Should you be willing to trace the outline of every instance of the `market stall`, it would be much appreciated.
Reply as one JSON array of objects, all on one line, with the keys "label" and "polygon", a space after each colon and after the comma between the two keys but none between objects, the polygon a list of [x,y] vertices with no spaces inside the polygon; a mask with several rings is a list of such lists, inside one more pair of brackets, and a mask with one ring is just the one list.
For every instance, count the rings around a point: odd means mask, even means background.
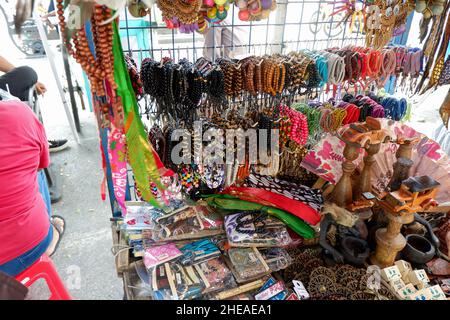
[{"label": "market stall", "polygon": [[[127,299],[180,300],[202,299],[285,300],[320,299],[379,299],[444,300],[449,290],[449,204],[450,165],[448,157],[436,142],[408,126],[413,106],[411,96],[448,83],[449,58],[445,56],[450,32],[449,1],[371,1],[317,2],[310,22],[312,12],[302,9],[299,22],[291,23],[290,10],[306,1],[253,0],[129,1],[125,10],[121,1],[88,1],[76,10],[66,1],[58,0],[57,5],[61,29],[65,34],[65,45],[89,78],[100,136],[105,176],[112,208],[113,250]],[[423,47],[411,47],[392,38],[407,34],[412,12],[422,15]],[[82,26],[72,28],[69,22],[81,8]],[[312,37],[303,33],[306,27]]]}]

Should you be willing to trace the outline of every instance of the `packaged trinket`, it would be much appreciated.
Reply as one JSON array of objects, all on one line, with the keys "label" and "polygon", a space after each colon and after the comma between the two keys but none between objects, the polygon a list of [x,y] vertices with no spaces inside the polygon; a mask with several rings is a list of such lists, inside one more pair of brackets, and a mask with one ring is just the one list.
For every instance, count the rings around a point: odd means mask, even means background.
[{"label": "packaged trinket", "polygon": [[408,281],[415,286],[416,286],[421,289],[422,288],[426,286],[429,282],[430,281],[425,271],[426,270],[421,269],[419,270],[415,270],[411,271],[408,275]]},{"label": "packaged trinket", "polygon": [[158,241],[193,239],[216,235],[222,233],[223,220],[220,214],[214,212],[210,212],[206,206],[197,206],[193,207],[185,207],[170,214],[162,217],[157,220],[160,232],[155,240]]},{"label": "packaged trinket", "polygon": [[397,290],[397,294],[404,299],[408,299],[411,295],[417,292],[416,288],[411,284],[407,284],[405,287],[399,290]]},{"label": "packaged trinket", "polygon": [[157,238],[157,233],[154,232],[157,232],[153,229],[145,229],[141,231],[142,244],[144,249],[149,248],[154,245],[155,245],[155,240],[153,239]]},{"label": "packaged trinket", "polygon": [[144,255],[144,263],[148,269],[158,265],[177,258],[183,254],[173,243],[169,243],[159,246],[154,246],[146,249]]},{"label": "packaged trinket", "polygon": [[171,263],[170,266],[175,280],[177,293],[179,300],[188,300],[200,297],[204,288],[204,284],[192,266],[183,267],[183,266],[177,263]]},{"label": "packaged trinket", "polygon": [[395,262],[395,264],[398,268],[403,278],[404,278],[408,275],[411,270],[412,272],[412,268],[410,263],[404,260],[399,260]]},{"label": "packaged trinket", "polygon": [[183,253],[183,257],[181,259],[181,263],[184,265],[191,265],[198,262],[208,260],[220,256],[221,252],[213,242],[209,239],[203,239],[187,244],[180,248],[181,252]]},{"label": "packaged trinket", "polygon": [[445,279],[441,280],[442,284],[441,282],[441,287],[445,294],[450,295],[450,279]]},{"label": "packaged trinket", "polygon": [[282,281],[277,281],[272,277],[266,281],[266,282],[258,291],[258,292],[255,296],[255,300],[283,300],[287,297],[288,293],[287,289]]},{"label": "packaged trinket", "polygon": [[264,275],[270,273],[270,269],[259,252],[257,248],[251,247],[253,248],[230,248],[228,251],[228,256],[230,264],[230,268],[234,275],[238,283],[249,281],[259,278]]},{"label": "packaged trinket", "polygon": [[292,282],[294,286],[294,290],[298,298],[301,300],[309,299],[310,297],[309,293],[308,292],[302,282],[297,280],[293,280]]},{"label": "packaged trinket", "polygon": [[384,280],[388,282],[392,280],[397,280],[402,278],[400,271],[397,266],[390,266],[392,267],[388,267],[381,270],[381,275]]},{"label": "packaged trinket", "polygon": [[153,222],[156,218],[165,214],[165,212],[148,204],[145,202],[137,202],[127,201],[125,203],[127,210],[127,214],[124,219],[124,228],[127,230],[136,230],[149,229],[153,228],[154,224]]},{"label": "packaged trinket", "polygon": [[200,278],[192,266],[184,267],[177,263],[172,262],[170,263],[164,263],[164,265],[157,266],[151,269],[151,279],[154,299],[159,300],[188,300],[200,297],[204,288],[204,285]]},{"label": "packaged trinket", "polygon": [[392,289],[395,289],[393,290],[397,291],[405,287],[405,284],[402,279],[399,279],[395,280],[391,280],[389,283]]},{"label": "packaged trinket", "polygon": [[236,287],[236,283],[231,272],[221,258],[215,258],[210,260],[194,265],[195,270],[196,270],[203,282],[205,286],[203,293],[206,294],[214,292],[228,289]]},{"label": "packaged trinket", "polygon": [[435,285],[424,289],[426,292],[428,294],[426,295],[431,297],[431,300],[446,300],[446,298],[445,294],[442,289],[439,285]]},{"label": "packaged trinket", "polygon": [[292,264],[292,258],[291,258],[286,250],[282,248],[274,247],[275,248],[260,249],[260,252],[265,261],[271,270],[272,271],[278,271],[286,268],[290,265]]},{"label": "packaged trinket", "polygon": [[231,246],[243,246],[266,247],[275,247],[287,245],[292,241],[285,226],[281,222],[277,221],[273,218],[269,218],[266,213],[258,211],[248,211],[246,212],[232,214],[225,217],[225,226],[228,239]]},{"label": "packaged trinket", "polygon": [[152,288],[153,292],[152,293],[154,299],[159,300],[176,299],[176,291],[174,286],[170,284],[169,279],[167,272],[168,267],[168,263],[166,263],[152,268],[149,272],[151,280]]},{"label": "packaged trinket", "polygon": [[425,289],[422,289],[418,291],[409,296],[409,299],[412,300],[431,300],[432,297],[430,293]]},{"label": "packaged trinket", "polygon": [[191,206],[183,206],[179,208],[160,217],[156,220],[157,223],[163,225],[167,225],[172,224],[185,219],[196,216],[196,211],[195,207]]}]

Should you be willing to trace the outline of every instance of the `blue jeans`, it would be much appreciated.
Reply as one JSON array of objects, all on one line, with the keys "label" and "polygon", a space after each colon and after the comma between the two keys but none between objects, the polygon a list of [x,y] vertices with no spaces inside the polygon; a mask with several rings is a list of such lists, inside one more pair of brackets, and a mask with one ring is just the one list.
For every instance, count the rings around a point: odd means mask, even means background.
[{"label": "blue jeans", "polygon": [[[9,261],[2,265],[0,265],[0,271],[1,271],[11,276],[15,276],[19,274],[28,268],[33,264],[44,254],[51,242],[53,237],[53,228],[54,227],[50,226],[48,234],[44,240],[40,242],[37,246],[18,257],[14,259]],[[46,204],[48,213],[50,218],[51,212],[51,203],[50,196],[46,179],[45,174],[42,169],[38,174],[39,190]]]},{"label": "blue jeans", "polygon": [[43,198],[46,205],[49,216],[51,216],[51,199],[48,187],[46,176],[44,170],[40,170],[37,177],[39,186],[39,191],[41,194]]}]

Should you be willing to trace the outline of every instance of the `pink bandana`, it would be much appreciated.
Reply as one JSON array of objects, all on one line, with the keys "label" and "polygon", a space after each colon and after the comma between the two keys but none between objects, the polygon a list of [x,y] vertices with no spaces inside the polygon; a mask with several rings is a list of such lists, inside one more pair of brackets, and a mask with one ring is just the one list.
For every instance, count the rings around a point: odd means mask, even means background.
[{"label": "pink bandana", "polygon": [[112,129],[109,133],[108,142],[108,153],[110,161],[111,170],[115,197],[118,203],[122,210],[122,216],[126,216],[125,198],[127,182],[127,174],[126,149],[125,134],[123,129],[118,129],[112,125]]}]

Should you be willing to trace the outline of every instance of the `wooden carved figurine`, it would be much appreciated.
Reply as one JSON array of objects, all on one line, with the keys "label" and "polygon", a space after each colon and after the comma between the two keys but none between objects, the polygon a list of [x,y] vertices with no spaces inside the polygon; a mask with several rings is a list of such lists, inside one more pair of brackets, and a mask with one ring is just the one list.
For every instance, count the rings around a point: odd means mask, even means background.
[{"label": "wooden carved figurine", "polygon": [[411,139],[396,139],[398,140],[394,142],[399,145],[399,147],[396,153],[396,158],[398,159],[402,157],[408,159],[412,159],[412,150],[414,146],[419,140],[418,138],[415,138]]},{"label": "wooden carved figurine", "polygon": [[375,252],[371,257],[372,263],[384,268],[393,265],[398,252],[402,250],[406,244],[406,240],[401,233],[401,229],[404,224],[412,223],[415,220],[414,213],[427,210],[431,206],[437,206],[437,202],[434,199],[439,183],[430,177],[424,176],[406,179],[402,184],[399,190],[389,193],[382,199],[378,201],[379,204],[389,221],[387,228],[381,228],[376,231],[376,238],[377,244]]},{"label": "wooden carved figurine", "polygon": [[394,165],[393,175],[391,180],[389,184],[389,191],[395,191],[399,189],[403,181],[409,178],[410,170],[414,162],[411,160],[412,154],[412,149],[417,142],[418,142],[418,138],[406,140],[407,139],[399,139],[395,142],[400,145],[396,153],[397,162]]},{"label": "wooden carved figurine", "polygon": [[[356,165],[352,162],[357,159],[361,148],[369,148],[372,156],[376,153],[376,147],[370,148],[371,145],[378,145],[387,141],[390,139],[386,131],[382,129],[379,120],[371,117],[367,117],[366,122],[357,124],[355,123],[346,128],[341,131],[339,136],[341,140],[345,142],[344,155],[343,153],[345,159],[342,165],[343,173],[332,193],[331,198],[338,205],[345,207],[353,202],[353,192],[351,180],[351,177],[356,167]],[[368,180],[370,185],[370,173],[366,172],[365,175],[366,177],[363,183],[366,184]],[[368,161],[371,161],[370,156]]]},{"label": "wooden carved figurine", "polygon": [[400,157],[394,165],[393,175],[391,180],[389,184],[389,191],[397,191],[401,186],[402,182],[408,178],[409,178],[410,167],[411,168],[413,164],[413,161],[409,159],[402,157]]}]

